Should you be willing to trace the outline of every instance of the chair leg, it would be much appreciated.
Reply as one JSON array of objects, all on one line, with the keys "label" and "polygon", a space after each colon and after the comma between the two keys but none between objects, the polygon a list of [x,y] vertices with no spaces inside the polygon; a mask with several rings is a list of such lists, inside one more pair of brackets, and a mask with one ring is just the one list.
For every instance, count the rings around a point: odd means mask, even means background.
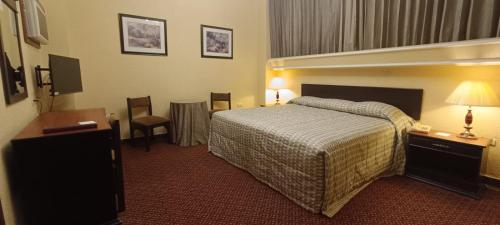
[{"label": "chair leg", "polygon": [[154,128],[151,128],[150,130],[150,134],[151,140],[154,140],[155,138],[154,132]]},{"label": "chair leg", "polygon": [[165,128],[167,132],[166,138],[167,136],[167,143],[171,144],[172,142],[173,144],[171,133],[170,124],[166,125],[165,124]]},{"label": "chair leg", "polygon": [[131,145],[135,147],[136,146],[135,143],[136,145],[135,140],[135,129],[133,128],[130,129],[131,144]]},{"label": "chair leg", "polygon": [[144,131],[145,141],[146,147],[146,151],[149,152],[150,150],[150,131],[152,130],[148,129],[145,129]]}]

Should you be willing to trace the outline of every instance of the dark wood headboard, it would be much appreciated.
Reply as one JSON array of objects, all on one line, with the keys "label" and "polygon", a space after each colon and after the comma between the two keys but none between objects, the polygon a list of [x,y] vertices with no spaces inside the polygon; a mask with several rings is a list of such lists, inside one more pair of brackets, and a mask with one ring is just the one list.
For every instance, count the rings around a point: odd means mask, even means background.
[{"label": "dark wood headboard", "polygon": [[374,101],[386,103],[394,106],[400,109],[408,115],[416,120],[420,119],[422,107],[423,89],[410,89],[396,88],[374,87],[350,86],[327,85],[315,84],[302,84],[301,91],[302,96],[311,96],[325,98],[333,98],[354,101]]}]

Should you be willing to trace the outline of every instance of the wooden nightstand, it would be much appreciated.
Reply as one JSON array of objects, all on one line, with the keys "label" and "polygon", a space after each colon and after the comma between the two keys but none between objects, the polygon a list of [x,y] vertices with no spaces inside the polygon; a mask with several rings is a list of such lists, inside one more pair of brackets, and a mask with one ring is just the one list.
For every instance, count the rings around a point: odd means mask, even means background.
[{"label": "wooden nightstand", "polygon": [[480,138],[476,140],[470,140],[459,138],[454,134],[450,132],[450,136],[442,136],[435,134],[440,131],[432,131],[428,134],[424,134],[410,131],[407,149],[406,176],[421,181],[431,184],[475,198],[479,199],[484,186],[480,182],[480,172],[483,150],[488,147],[490,140],[485,138]]}]

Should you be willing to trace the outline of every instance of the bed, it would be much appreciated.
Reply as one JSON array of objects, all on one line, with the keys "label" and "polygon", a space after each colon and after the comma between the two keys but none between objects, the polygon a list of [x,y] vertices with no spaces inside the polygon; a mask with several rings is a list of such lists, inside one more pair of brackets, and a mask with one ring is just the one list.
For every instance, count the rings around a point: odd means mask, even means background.
[{"label": "bed", "polygon": [[218,112],[212,117],[209,142],[209,151],[237,167],[246,170],[257,179],[278,191],[305,209],[332,217],[354,196],[378,177],[404,173],[404,146],[405,134],[415,119],[419,119],[423,91],[418,89],[382,88],[302,84],[302,97],[297,98],[284,105],[251,109],[242,109]]}]

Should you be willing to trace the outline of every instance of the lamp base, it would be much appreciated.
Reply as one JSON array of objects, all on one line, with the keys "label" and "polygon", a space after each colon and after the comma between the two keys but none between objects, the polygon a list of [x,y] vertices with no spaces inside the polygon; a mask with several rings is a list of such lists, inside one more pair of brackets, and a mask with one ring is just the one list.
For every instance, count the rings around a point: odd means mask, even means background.
[{"label": "lamp base", "polygon": [[279,90],[276,90],[276,101],[275,105],[280,105],[280,99],[278,98],[280,98],[279,94]]},{"label": "lamp base", "polygon": [[478,139],[478,137],[472,133],[471,132],[470,130],[474,127],[471,126],[464,126],[465,130],[464,132],[460,133],[457,137],[466,139],[470,139],[473,140]]}]

